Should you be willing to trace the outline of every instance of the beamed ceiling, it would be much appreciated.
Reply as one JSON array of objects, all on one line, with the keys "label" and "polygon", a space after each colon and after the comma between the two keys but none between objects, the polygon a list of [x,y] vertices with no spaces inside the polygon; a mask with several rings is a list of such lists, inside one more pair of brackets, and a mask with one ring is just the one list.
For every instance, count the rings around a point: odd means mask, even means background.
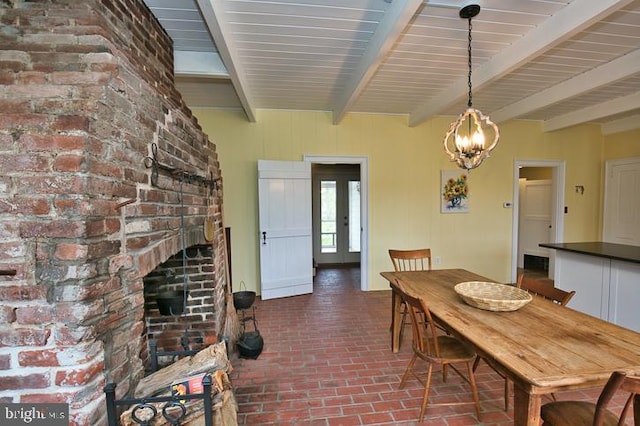
[{"label": "beamed ceiling", "polygon": [[[174,41],[176,84],[191,108],[243,108],[248,121],[255,121],[258,109],[275,109],[331,111],[336,125],[350,112],[408,115],[410,127],[417,125],[436,115],[457,115],[467,107],[468,23],[457,14],[469,1],[444,0],[144,0]],[[546,132],[586,122],[601,123],[604,134],[640,128],[640,0],[480,0],[481,13],[472,20],[473,105],[499,123],[514,118],[543,121]]]}]

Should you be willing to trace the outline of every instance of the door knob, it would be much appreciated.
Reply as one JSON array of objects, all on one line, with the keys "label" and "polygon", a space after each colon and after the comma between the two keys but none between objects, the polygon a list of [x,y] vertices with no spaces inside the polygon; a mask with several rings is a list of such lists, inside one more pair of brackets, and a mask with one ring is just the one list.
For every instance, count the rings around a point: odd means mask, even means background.
[{"label": "door knob", "polygon": [[263,245],[266,245],[267,244],[266,237],[266,232],[263,231],[262,233],[263,241]]}]

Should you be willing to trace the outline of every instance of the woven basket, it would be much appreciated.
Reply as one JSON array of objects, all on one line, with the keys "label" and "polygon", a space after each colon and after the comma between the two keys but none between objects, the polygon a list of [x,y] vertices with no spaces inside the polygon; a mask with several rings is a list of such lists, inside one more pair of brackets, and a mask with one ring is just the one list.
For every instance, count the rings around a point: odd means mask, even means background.
[{"label": "woven basket", "polygon": [[477,308],[492,311],[515,311],[528,303],[532,300],[532,296],[527,292],[514,286],[488,282],[472,281],[457,284],[454,288],[466,303]]}]

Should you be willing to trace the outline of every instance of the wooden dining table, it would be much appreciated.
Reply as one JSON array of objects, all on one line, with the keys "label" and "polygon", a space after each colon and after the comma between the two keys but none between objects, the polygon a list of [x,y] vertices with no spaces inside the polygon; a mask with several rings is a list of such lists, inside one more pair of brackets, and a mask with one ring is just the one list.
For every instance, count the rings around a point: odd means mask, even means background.
[{"label": "wooden dining table", "polygon": [[[554,392],[603,386],[613,371],[640,372],[640,333],[616,325],[535,296],[531,302],[515,311],[499,312],[480,309],[468,305],[453,289],[456,284],[467,281],[493,281],[460,268],[443,270],[380,273],[384,278],[391,282],[399,279],[408,293],[424,300],[435,319],[454,335],[472,345],[478,353],[514,383],[514,425],[540,425],[541,396]],[[392,351],[397,352],[399,348],[400,314],[401,301],[399,295],[392,291]]]}]

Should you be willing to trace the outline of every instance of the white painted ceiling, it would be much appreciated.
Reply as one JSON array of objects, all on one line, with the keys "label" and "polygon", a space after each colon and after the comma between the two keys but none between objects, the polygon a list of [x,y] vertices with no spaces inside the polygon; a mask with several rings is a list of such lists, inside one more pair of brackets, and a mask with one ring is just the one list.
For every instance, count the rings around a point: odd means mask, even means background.
[{"label": "white painted ceiling", "polygon": [[255,121],[257,109],[317,110],[332,111],[334,123],[339,123],[346,113],[359,112],[408,115],[411,127],[437,115],[457,115],[465,110],[468,93],[468,22],[457,15],[464,5],[477,2],[483,10],[472,21],[473,105],[498,123],[514,118],[544,121],[545,130],[552,131],[585,122],[601,123],[606,134],[640,127],[640,0],[480,0],[476,2],[452,0],[144,0],[174,41],[176,83],[189,107],[243,108],[249,121]]}]

